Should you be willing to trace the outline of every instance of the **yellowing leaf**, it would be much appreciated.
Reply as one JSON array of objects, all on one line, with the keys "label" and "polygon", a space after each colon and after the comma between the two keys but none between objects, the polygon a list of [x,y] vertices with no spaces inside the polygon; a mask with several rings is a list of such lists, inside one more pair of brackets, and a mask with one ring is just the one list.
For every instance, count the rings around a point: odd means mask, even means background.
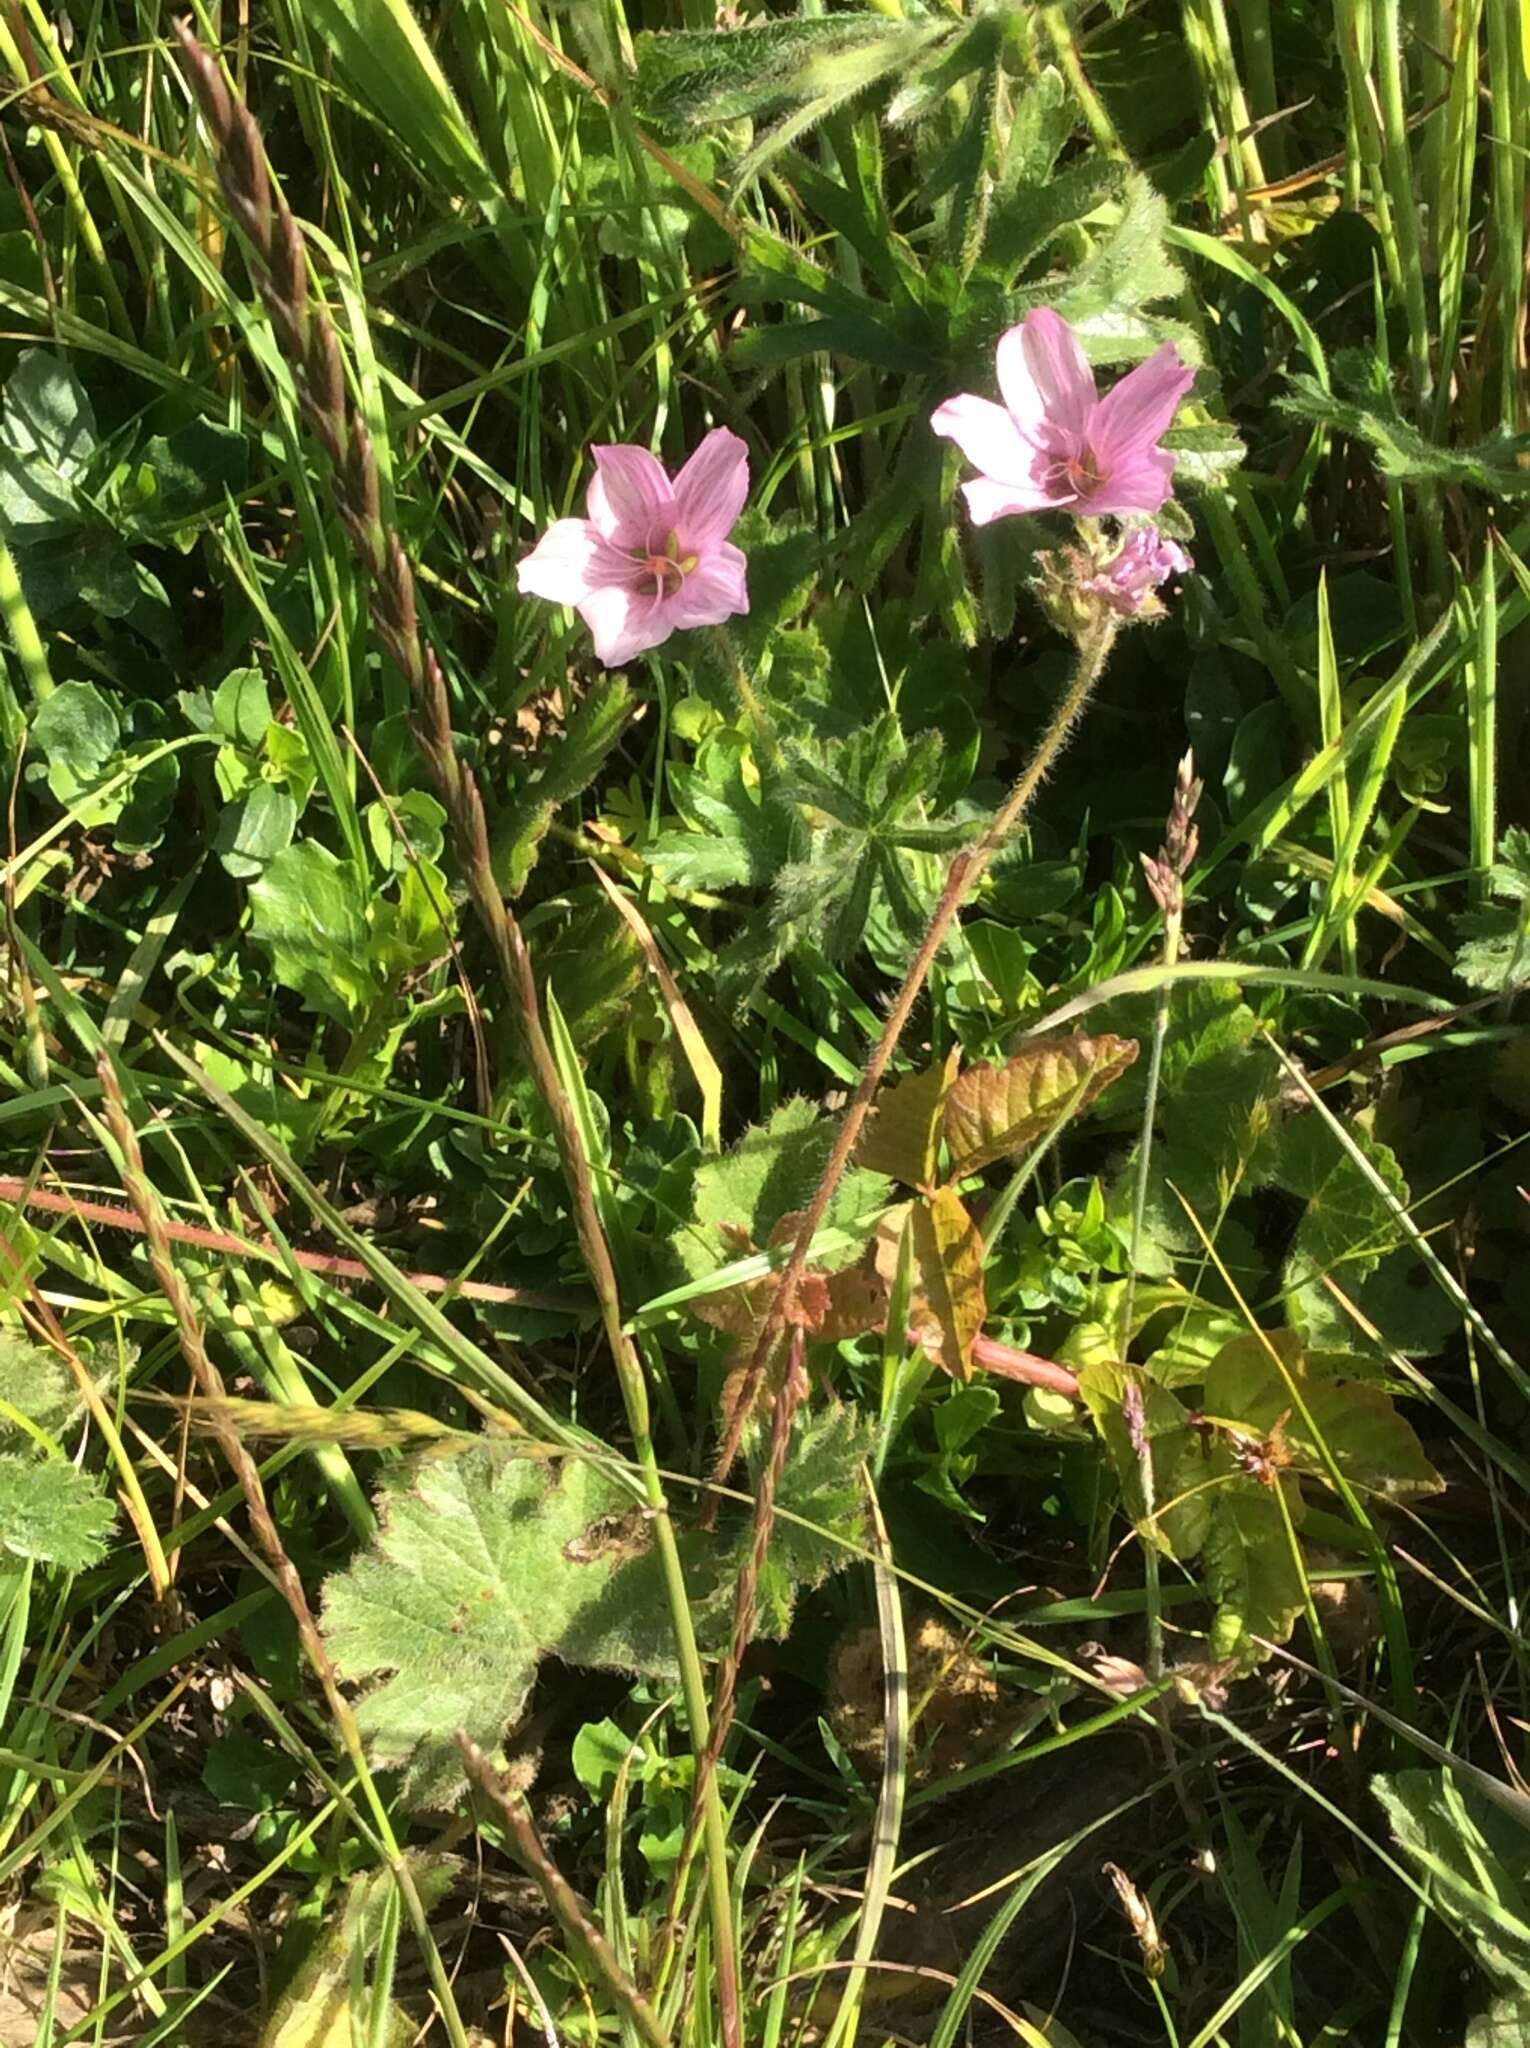
[{"label": "yellowing leaf", "polygon": [[883,1217],[875,1242],[876,1268],[889,1289],[895,1279],[905,1223],[911,1231],[912,1287],[909,1310],[909,1335],[932,1363],[964,1382],[973,1376],[972,1343],[987,1315],[983,1273],[984,1248],[980,1234],[955,1191],[946,1186],[924,1199],[893,1209]]},{"label": "yellowing leaf", "polygon": [[984,1063],[968,1069],[952,1086],[945,1100],[945,1135],[950,1151],[949,1179],[954,1180],[996,1160],[1023,1153],[1067,1117],[1087,1107],[1135,1061],[1138,1042],[1109,1034],[1092,1037],[1080,1033],[1035,1040],[999,1068]]},{"label": "yellowing leaf", "polygon": [[934,1185],[944,1104],[955,1077],[960,1050],[954,1047],[945,1062],[918,1074],[911,1075],[882,1090],[872,1110],[857,1153],[857,1162],[862,1168],[881,1173],[910,1186],[925,1188]]}]

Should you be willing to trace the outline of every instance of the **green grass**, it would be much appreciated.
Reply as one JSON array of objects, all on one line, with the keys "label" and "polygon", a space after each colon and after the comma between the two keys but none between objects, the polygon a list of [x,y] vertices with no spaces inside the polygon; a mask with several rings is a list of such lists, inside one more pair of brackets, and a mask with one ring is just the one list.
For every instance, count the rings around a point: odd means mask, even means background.
[{"label": "green grass", "polygon": [[[1530,2028],[1524,1513],[1530,819],[1526,812],[1525,206],[1530,50],[1509,0],[775,11],[289,0],[256,15],[197,7],[193,28],[246,96],[309,254],[304,320],[334,328],[343,432],[375,451],[376,508],[325,457],[309,365],[277,332],[164,16],[114,0],[67,21],[26,0],[0,24],[8,177],[0,186],[0,957],[0,2043],[672,2042],[678,2048],[1013,2039],[1067,2046],[1481,2048]],[[1072,321],[1107,381],[1169,339],[1200,372],[1173,439],[1189,575],[1157,624],[1129,627],[1017,837],[966,891],[893,1048],[877,1123],[806,1247],[804,1379],[762,1335],[831,1144],[943,888],[1034,755],[1074,658],[1040,593],[1060,518],[969,525],[931,408],[992,384],[997,335],[1043,304]],[[575,615],[518,593],[514,566],[552,520],[581,513],[593,444],[641,442],[673,467],[717,425],[748,444],[750,613],[601,675]],[[377,536],[397,539],[444,688],[450,747],[375,627]],[[1205,784],[1181,921],[1145,885],[1187,747]],[[730,1470],[716,1456],[753,1355],[763,1403]],[[1141,1048],[1096,1094],[1088,1033]],[[977,1328],[1019,1367],[953,1378]],[[1027,1355],[1077,1376],[1077,1396],[1025,1384]],[[465,777],[482,793],[488,864],[466,830]],[[964,1166],[958,1103],[995,1142]],[[457,1726],[491,1755],[467,1785]]]}]

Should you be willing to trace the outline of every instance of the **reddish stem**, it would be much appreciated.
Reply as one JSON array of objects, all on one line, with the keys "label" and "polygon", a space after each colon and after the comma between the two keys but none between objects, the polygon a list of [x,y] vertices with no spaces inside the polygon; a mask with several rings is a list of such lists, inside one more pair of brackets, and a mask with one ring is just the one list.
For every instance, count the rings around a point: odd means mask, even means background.
[{"label": "reddish stem", "polygon": [[986,1371],[1028,1385],[1047,1389],[1075,1398],[1079,1396],[1079,1381],[1076,1373],[1059,1363],[980,1334],[973,1339],[971,1350],[974,1363]]}]

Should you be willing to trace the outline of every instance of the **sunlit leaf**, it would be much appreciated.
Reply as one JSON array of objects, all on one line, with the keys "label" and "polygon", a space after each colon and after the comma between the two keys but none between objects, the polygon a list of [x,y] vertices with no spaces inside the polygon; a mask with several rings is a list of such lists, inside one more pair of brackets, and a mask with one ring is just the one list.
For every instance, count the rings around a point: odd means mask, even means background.
[{"label": "sunlit leaf", "polygon": [[1137,1057],[1138,1043],[1109,1034],[1097,1038],[1074,1034],[1032,1041],[1000,1068],[981,1063],[966,1070],[951,1088],[945,1102],[945,1136],[950,1152],[949,1178],[955,1180],[1001,1158],[1021,1155],[1063,1120],[1086,1109]]},{"label": "sunlit leaf", "polygon": [[856,1157],[862,1167],[914,1187],[931,1187],[935,1180],[945,1101],[955,1075],[961,1049],[954,1047],[945,1061],[920,1073],[907,1076],[881,1091],[872,1109]]},{"label": "sunlit leaf", "polygon": [[876,1268],[889,1289],[895,1277],[904,1227],[911,1233],[912,1285],[909,1313],[909,1336],[933,1363],[964,1382],[972,1376],[972,1341],[982,1327],[986,1312],[983,1270],[984,1248],[980,1234],[955,1190],[945,1186],[929,1196],[886,1212],[879,1226],[876,1241]]}]

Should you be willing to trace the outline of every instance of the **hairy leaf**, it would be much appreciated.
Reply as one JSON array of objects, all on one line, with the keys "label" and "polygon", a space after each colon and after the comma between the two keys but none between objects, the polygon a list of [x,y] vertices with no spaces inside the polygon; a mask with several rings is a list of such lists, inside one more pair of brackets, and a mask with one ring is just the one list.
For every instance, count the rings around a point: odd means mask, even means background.
[{"label": "hairy leaf", "polygon": [[534,767],[494,827],[492,855],[496,875],[511,896],[519,896],[535,866],[543,840],[560,806],[587,788],[600,771],[623,731],[630,711],[630,690],[624,676],[603,675],[579,701],[562,735],[538,748]]},{"label": "hairy leaf", "polygon": [[1530,1860],[1525,1829],[1474,1786],[1445,1770],[1412,1768],[1373,1777],[1370,1786],[1386,1814],[1394,1839],[1429,1879],[1431,1904],[1451,1922],[1481,1964],[1500,1984],[1530,1994]]},{"label": "hairy leaf", "polygon": [[1085,1109],[1130,1066],[1137,1056],[1138,1042],[1106,1034],[1099,1037],[1071,1034],[1033,1041],[999,1068],[980,1063],[964,1072],[947,1093],[945,1108],[945,1135],[950,1153],[949,1176],[953,1181],[998,1159],[1020,1155],[1067,1117]]},{"label": "hairy leaf", "polygon": [[98,1562],[104,1553],[106,1536],[115,1519],[115,1509],[94,1476],[61,1458],[33,1457],[17,1452],[0,1452],[0,1551],[79,1572]]},{"label": "hairy leaf", "polygon": [[[403,1768],[406,1798],[429,1808],[452,1802],[462,1783],[454,1735],[459,1726],[492,1750],[523,1712],[541,1659],[554,1655],[573,1665],[668,1678],[676,1671],[666,1584],[651,1542],[651,1520],[628,1487],[601,1465],[576,1455],[548,1461],[484,1442],[457,1456],[428,1460],[383,1495],[377,1543],[325,1587],[324,1629],[339,1670],[349,1680],[382,1679],[360,1702],[359,1721],[378,1764]],[[765,1632],[785,1632],[795,1589],[843,1563],[863,1534],[859,1468],[869,1449],[871,1427],[848,1409],[799,1425],[798,1446],[779,1494],[781,1508],[816,1527],[782,1521],[770,1555],[760,1619]],[[719,1646],[727,1631],[732,1578],[752,1537],[747,1524],[716,1537],[689,1532],[679,1539],[692,1614],[703,1645]]]},{"label": "hairy leaf", "polygon": [[1494,902],[1485,909],[1463,915],[1456,923],[1463,940],[1456,957],[1456,972],[1467,985],[1492,992],[1510,989],[1530,976],[1530,832],[1514,826],[1504,833],[1497,862],[1490,871],[1489,884]]},{"label": "hairy leaf", "polygon": [[[54,1352],[30,1343],[18,1332],[0,1327],[0,1403],[23,1416],[48,1436],[56,1438],[80,1408],[80,1396],[69,1370]],[[25,1442],[36,1440],[0,1409],[0,1443],[7,1448],[22,1448]]]}]

